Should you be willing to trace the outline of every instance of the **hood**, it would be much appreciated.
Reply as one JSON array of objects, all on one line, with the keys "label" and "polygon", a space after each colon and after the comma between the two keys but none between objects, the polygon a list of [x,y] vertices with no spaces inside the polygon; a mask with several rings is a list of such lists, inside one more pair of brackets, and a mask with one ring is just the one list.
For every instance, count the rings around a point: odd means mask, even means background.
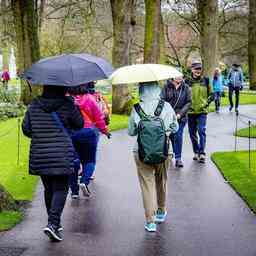
[{"label": "hood", "polygon": [[56,111],[62,106],[63,106],[65,102],[65,98],[48,98],[38,97],[36,100],[37,103],[39,104],[40,108],[44,110],[44,112],[50,113]]},{"label": "hood", "polygon": [[146,83],[140,83],[139,92],[139,96],[141,101],[159,100],[160,98],[161,89],[157,82],[148,82]]}]

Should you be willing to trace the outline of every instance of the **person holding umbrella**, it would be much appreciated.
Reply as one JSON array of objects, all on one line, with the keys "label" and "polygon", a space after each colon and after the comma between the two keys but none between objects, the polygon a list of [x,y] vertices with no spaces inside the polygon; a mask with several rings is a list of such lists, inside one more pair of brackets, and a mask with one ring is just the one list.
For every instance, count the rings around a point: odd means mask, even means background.
[{"label": "person holding umbrella", "polygon": [[190,108],[191,104],[191,90],[188,85],[186,85],[182,77],[178,77],[167,81],[167,83],[163,89],[161,93],[161,98],[166,101],[171,105],[175,112],[178,120],[179,126],[179,130],[175,134],[171,134],[170,137],[173,149],[175,156],[175,166],[179,168],[183,168],[182,155],[183,133],[184,128],[187,122],[187,114]]},{"label": "person holding umbrella", "polygon": [[72,97],[66,96],[67,91],[67,87],[77,86],[98,79],[106,79],[113,71],[112,66],[102,58],[86,54],[66,54],[43,59],[34,64],[22,74],[21,78],[25,80],[30,84],[43,85],[43,92],[41,96],[35,98],[29,106],[24,118],[22,126],[23,133],[31,139],[29,165],[29,171],[31,175],[40,175],[44,188],[44,193],[45,201],[48,217],[48,224],[44,229],[44,233],[53,241],[62,241],[62,236],[60,232],[62,230],[61,223],[61,217],[68,192],[69,186],[69,177],[74,171],[75,157],[76,155],[70,135],[70,130],[78,130],[84,127],[83,117],[80,112],[78,107],[74,104]]},{"label": "person holding umbrella", "polygon": [[29,165],[30,174],[40,176],[44,187],[44,191],[45,203],[48,215],[48,224],[44,229],[45,234],[53,241],[62,241],[62,237],[60,231],[62,230],[61,223],[61,217],[68,192],[69,186],[69,175],[73,173],[74,153],[72,142],[68,134],[68,130],[73,129],[81,129],[83,126],[83,119],[79,110],[74,104],[72,98],[65,96],[68,88],[61,86],[44,86],[42,95],[34,99],[29,106],[24,118],[22,126],[23,133],[31,139]]}]

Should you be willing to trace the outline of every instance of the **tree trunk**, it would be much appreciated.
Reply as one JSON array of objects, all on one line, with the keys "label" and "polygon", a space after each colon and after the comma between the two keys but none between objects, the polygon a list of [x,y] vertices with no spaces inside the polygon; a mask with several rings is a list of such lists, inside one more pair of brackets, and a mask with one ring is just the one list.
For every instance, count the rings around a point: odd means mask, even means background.
[{"label": "tree trunk", "polygon": [[250,0],[249,3],[249,16],[248,35],[248,55],[249,67],[250,87],[251,90],[256,90],[256,24],[256,1],[254,0]]},{"label": "tree trunk", "polygon": [[201,54],[204,71],[204,74],[211,77],[218,63],[218,0],[196,0],[198,18],[200,25],[200,32]]},{"label": "tree trunk", "polygon": [[[16,34],[17,56],[17,65],[19,72],[23,72],[27,68],[29,67],[40,58],[40,54],[38,34],[38,22],[36,6],[36,0],[12,0],[11,3],[14,20],[15,30]],[[33,97],[38,96],[41,92],[41,86],[32,86],[32,93],[26,83],[23,80],[21,91],[21,101],[26,105],[30,103]]]},{"label": "tree trunk", "polygon": [[161,0],[145,0],[145,9],[146,13],[145,18],[145,27],[144,48],[144,63],[159,63],[160,61],[160,53],[161,37],[163,41],[163,39],[161,35],[163,31],[163,26],[161,26]]},{"label": "tree trunk", "polygon": [[[130,47],[131,49],[132,31],[133,31],[132,26],[134,25],[133,11],[135,7],[135,0],[122,0],[124,1],[116,0],[110,0],[111,5],[113,24],[113,37],[112,60],[113,66],[117,68],[121,66],[128,65],[129,63]],[[117,114],[121,114],[125,112],[127,103],[131,97],[129,91],[128,85],[113,85],[112,90],[112,112]]]}]

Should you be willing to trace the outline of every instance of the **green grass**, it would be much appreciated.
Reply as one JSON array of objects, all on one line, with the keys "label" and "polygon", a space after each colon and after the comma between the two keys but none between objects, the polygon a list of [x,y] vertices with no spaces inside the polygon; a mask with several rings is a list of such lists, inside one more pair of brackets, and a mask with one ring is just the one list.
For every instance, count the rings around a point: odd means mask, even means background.
[{"label": "green grass", "polygon": [[248,151],[242,151],[238,152],[217,152],[212,155],[212,159],[215,163],[225,178],[236,191],[247,203],[252,210],[256,213],[256,185],[255,187],[256,181],[256,151],[253,151],[251,155],[252,162],[251,166],[251,170],[249,170],[249,160]]},{"label": "green grass", "polygon": [[0,231],[3,231],[8,230],[13,227],[17,224],[22,221],[23,216],[21,212],[9,211],[5,211],[7,212],[1,212],[0,215]]},{"label": "green grass", "polygon": [[[236,134],[236,136],[241,137],[249,137],[249,128],[244,128],[239,130],[238,130]],[[250,134],[251,132],[251,137],[254,138],[256,138],[256,126],[252,126],[251,129]]]},{"label": "green grass", "polygon": [[[18,151],[17,147],[18,135],[17,136],[18,128],[18,124],[17,119],[9,119],[9,120],[1,122],[0,123],[0,182],[11,195],[12,195],[15,200],[32,200],[34,191],[37,183],[38,178],[34,176],[28,175],[28,148],[29,140],[24,137],[21,132],[20,160],[19,164],[17,164],[17,159]],[[20,222],[22,218],[22,214],[19,212],[5,212],[0,214],[0,231],[9,229],[13,227],[16,223]]]},{"label": "green grass", "polygon": [[130,117],[123,115],[118,115],[114,114],[111,116],[110,127],[109,125],[110,131],[114,131],[122,129],[126,129],[128,126],[128,118]]},{"label": "green grass", "polygon": [[[256,104],[256,95],[244,93],[241,93],[240,96],[240,105]],[[226,93],[226,97],[222,97],[221,100],[221,106],[228,106],[229,104],[228,96],[227,95],[227,91]],[[214,102],[212,102],[209,109],[210,112],[214,112],[215,111],[215,107]]]}]

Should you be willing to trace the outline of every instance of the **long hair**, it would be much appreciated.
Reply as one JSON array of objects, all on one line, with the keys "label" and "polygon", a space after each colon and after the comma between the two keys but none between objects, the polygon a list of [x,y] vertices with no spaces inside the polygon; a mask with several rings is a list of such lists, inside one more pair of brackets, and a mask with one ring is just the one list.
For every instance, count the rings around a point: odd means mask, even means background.
[{"label": "long hair", "polygon": [[218,80],[218,79],[220,75],[220,69],[218,68],[216,68],[214,72],[213,78],[214,80]]}]

